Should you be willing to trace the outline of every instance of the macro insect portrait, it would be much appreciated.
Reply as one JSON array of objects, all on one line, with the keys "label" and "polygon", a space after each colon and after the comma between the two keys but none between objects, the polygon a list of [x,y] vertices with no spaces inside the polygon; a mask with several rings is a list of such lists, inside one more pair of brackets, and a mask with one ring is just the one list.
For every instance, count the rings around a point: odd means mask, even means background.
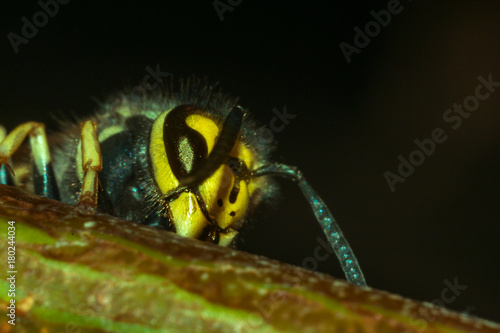
[{"label": "macro insect portrait", "polygon": [[21,187],[36,194],[75,205],[78,211],[90,214],[100,212],[141,224],[174,232],[182,236],[206,241],[223,246],[231,246],[248,215],[261,203],[278,194],[273,177],[285,177],[298,185],[339,260],[348,281],[361,286],[367,285],[354,254],[327,206],[307,181],[298,168],[272,162],[270,158],[271,144],[262,138],[260,128],[248,110],[238,104],[237,99],[224,93],[217,87],[193,76],[186,79],[172,79],[157,91],[140,97],[129,94],[123,94],[102,104],[94,116],[82,121],[61,123],[61,132],[48,136],[42,123],[26,122],[8,132],[2,128],[0,134],[0,183]]},{"label": "macro insect portrait", "polygon": [[326,332],[497,332],[500,327],[472,316],[499,322],[500,232],[500,158],[500,1],[476,0],[434,2],[386,0],[379,2],[265,2],[233,0],[198,1],[98,2],[58,0],[3,1],[0,58],[0,241],[4,274],[0,289],[0,332]]}]

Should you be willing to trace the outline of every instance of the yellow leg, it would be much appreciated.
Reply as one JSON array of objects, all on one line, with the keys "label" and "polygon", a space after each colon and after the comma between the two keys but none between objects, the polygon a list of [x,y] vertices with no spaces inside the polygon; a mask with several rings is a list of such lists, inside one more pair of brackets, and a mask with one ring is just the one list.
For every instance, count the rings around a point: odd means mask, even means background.
[{"label": "yellow leg", "polygon": [[[7,174],[6,170],[4,166],[0,165],[0,184],[7,184],[9,183],[7,179]],[[4,127],[0,125],[0,144],[7,135],[7,133]]]},{"label": "yellow leg", "polygon": [[[8,164],[9,158],[14,154],[25,139],[29,134],[32,152],[37,170],[40,175],[47,175],[47,168],[51,161],[50,153],[44,124],[35,122],[28,122],[18,126],[3,139],[0,143],[0,166],[5,164],[12,173],[12,169]],[[5,130],[0,135],[5,135]]]},{"label": "yellow leg", "polygon": [[82,169],[83,171],[82,188],[79,201],[77,204],[77,210],[82,213],[95,213],[97,208],[98,190],[98,174],[102,169],[102,158],[96,130],[96,123],[91,121],[87,121],[82,125],[81,132]]}]

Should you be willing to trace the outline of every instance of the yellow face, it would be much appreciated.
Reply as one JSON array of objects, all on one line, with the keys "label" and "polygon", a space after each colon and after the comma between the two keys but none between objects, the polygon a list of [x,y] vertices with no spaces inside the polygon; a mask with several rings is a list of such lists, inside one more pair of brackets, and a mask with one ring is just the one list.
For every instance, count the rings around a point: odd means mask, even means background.
[{"label": "yellow face", "polygon": [[167,215],[179,235],[206,240],[225,246],[229,245],[237,234],[236,230],[245,216],[251,196],[256,189],[251,179],[249,171],[254,167],[254,153],[238,138],[224,163],[217,168],[214,173],[195,186],[180,186],[180,179],[204,163],[216,144],[223,127],[208,114],[192,106],[185,105],[166,111],[155,120],[152,128],[149,153],[156,183],[165,200]]}]

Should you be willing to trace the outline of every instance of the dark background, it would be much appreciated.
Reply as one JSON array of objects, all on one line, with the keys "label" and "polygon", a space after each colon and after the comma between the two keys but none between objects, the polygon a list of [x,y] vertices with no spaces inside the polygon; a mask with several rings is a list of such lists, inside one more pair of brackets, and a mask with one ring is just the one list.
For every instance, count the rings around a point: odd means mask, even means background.
[{"label": "dark background", "polygon": [[[224,13],[221,21],[211,1],[140,3],[71,0],[68,4],[60,5],[59,12],[15,53],[7,37],[9,32],[21,35],[23,15],[33,22],[33,15],[42,9],[35,0],[1,8],[0,55],[0,122],[9,128],[28,120],[44,121],[53,130],[56,126],[49,114],[56,112],[83,115],[96,110],[95,98],[102,99],[111,93],[140,84],[148,66],[182,77],[193,74],[216,81],[228,92],[241,97],[241,104],[249,108],[264,125],[273,117],[272,108],[286,109],[296,116],[283,131],[275,135],[278,142],[276,160],[300,167],[316,190],[323,196],[342,228],[357,256],[370,286],[422,301],[441,300],[446,280],[468,286],[447,307],[500,322],[500,210],[498,205],[500,180],[500,87],[455,131],[442,118],[444,111],[474,94],[479,74],[500,82],[500,3],[496,1],[401,1],[402,10],[348,64],[339,47],[340,42],[353,43],[355,26],[362,28],[373,19],[369,11],[386,9],[388,1],[370,2],[343,1],[336,4],[290,1],[277,4],[245,1]],[[250,227],[241,245],[241,249],[297,265],[313,254],[321,231],[297,186],[284,182],[280,202],[275,209],[263,209]],[[384,178],[384,171],[396,172],[399,154],[407,157],[416,147],[413,141],[430,137],[431,130],[443,127],[448,137],[404,183],[398,183],[393,194]],[[343,276],[336,258],[319,263],[318,270],[339,277]],[[454,296],[444,290],[445,297]]]}]

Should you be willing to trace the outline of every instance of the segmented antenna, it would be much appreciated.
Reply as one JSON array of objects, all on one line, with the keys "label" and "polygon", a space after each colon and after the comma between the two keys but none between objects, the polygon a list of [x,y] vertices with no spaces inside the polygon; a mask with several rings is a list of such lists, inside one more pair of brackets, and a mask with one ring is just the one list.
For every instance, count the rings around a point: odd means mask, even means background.
[{"label": "segmented antenna", "polygon": [[279,176],[295,181],[298,185],[309,203],[330,244],[339,260],[348,282],[361,286],[366,286],[366,282],[357,260],[347,240],[344,236],[339,226],[324,202],[308,183],[300,170],[295,167],[279,164],[274,164],[257,169],[253,173],[253,177],[258,177],[266,175]]},{"label": "segmented antenna", "polygon": [[190,186],[197,185],[201,183],[210,176],[224,163],[237,140],[243,120],[243,109],[239,106],[234,106],[231,110],[224,123],[218,139],[212,151],[202,165],[180,180],[180,186]]}]

